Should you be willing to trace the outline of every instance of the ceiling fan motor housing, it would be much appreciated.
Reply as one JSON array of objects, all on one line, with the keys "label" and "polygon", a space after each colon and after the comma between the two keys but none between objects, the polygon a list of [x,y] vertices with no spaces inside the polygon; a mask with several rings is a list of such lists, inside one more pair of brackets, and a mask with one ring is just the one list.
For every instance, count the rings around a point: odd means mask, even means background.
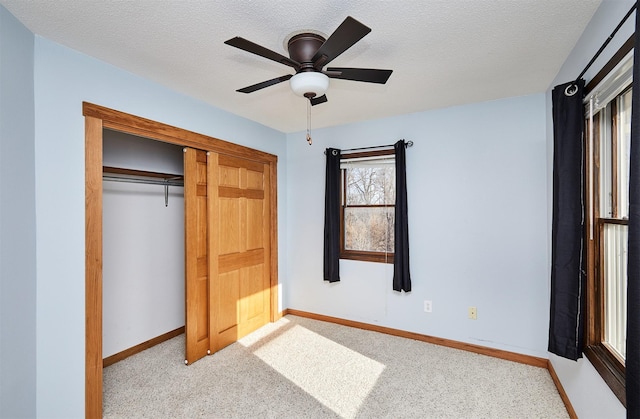
[{"label": "ceiling fan motor housing", "polygon": [[329,78],[314,67],[313,57],[325,41],[325,38],[317,34],[311,33],[302,33],[292,37],[288,43],[288,49],[291,59],[300,63],[301,67],[297,74],[290,79],[290,85],[292,90],[296,95],[305,97],[309,99],[325,94],[329,85]]},{"label": "ceiling fan motor housing", "polygon": [[292,37],[288,42],[288,50],[290,58],[295,61],[302,64],[300,71],[317,71],[314,67],[313,57],[325,41],[325,38],[320,35],[312,33],[302,33]]}]

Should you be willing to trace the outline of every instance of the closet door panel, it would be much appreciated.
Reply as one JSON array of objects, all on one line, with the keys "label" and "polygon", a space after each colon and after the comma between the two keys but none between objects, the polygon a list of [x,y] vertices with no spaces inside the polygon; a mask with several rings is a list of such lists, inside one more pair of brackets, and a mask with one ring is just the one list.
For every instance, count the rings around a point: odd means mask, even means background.
[{"label": "closet door panel", "polygon": [[259,190],[264,191],[264,179],[263,172],[261,171],[247,170],[247,189]]},{"label": "closet door panel", "polygon": [[268,183],[268,165],[240,158],[218,155],[217,160],[218,185],[214,194],[214,204],[218,209],[215,228],[219,233],[217,241],[218,246],[217,253],[212,255],[218,261],[218,276],[213,278],[214,287],[221,299],[228,300],[213,307],[217,321],[216,331],[211,334],[217,339],[216,349],[229,344],[269,322],[270,316],[270,274],[269,261],[270,255]]},{"label": "closet door panel", "polygon": [[219,186],[239,187],[239,168],[235,167],[231,167],[219,166]]},{"label": "closet door panel", "polygon": [[[262,297],[263,291],[263,285],[254,279],[262,277],[263,273],[263,263],[245,268],[243,274],[242,293],[244,297],[241,301],[242,318],[251,323],[261,316],[267,308]],[[262,320],[258,319],[259,323]]]},{"label": "closet door panel", "polygon": [[263,226],[265,216],[263,210],[263,200],[253,199],[247,199],[247,249],[260,249],[264,247]]},{"label": "closet door panel", "polygon": [[220,332],[224,332],[233,327],[236,327],[238,323],[237,309],[239,290],[239,271],[233,271],[231,272],[219,275],[219,281],[224,285],[219,288],[220,292],[220,315],[218,319],[218,325]]},{"label": "closet door panel", "polygon": [[186,346],[185,360],[189,364],[205,356],[209,350],[210,344],[209,284],[209,202],[207,194],[207,152],[186,148],[184,157],[185,242],[185,324]]},{"label": "closet door panel", "polygon": [[219,254],[222,255],[241,252],[241,231],[240,204],[238,199],[230,198],[218,198],[219,214],[219,218],[217,222],[221,229],[217,239],[219,243]]}]

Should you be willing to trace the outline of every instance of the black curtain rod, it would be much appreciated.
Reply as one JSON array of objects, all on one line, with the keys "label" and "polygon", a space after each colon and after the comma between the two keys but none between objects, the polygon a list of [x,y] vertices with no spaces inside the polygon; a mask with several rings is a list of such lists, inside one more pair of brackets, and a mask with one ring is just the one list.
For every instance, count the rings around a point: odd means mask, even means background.
[{"label": "black curtain rod", "polygon": [[[347,149],[341,150],[341,152],[345,152],[356,151],[373,149],[394,147],[394,144],[390,144],[388,145],[372,146],[366,147]],[[405,142],[405,147],[412,147],[414,142],[410,140]],[[325,153],[326,155],[326,150]]]},{"label": "black curtain rod", "polygon": [[[343,152],[355,151],[372,149],[385,148],[394,147],[394,144],[388,144],[390,145],[385,145],[375,146],[356,148],[340,150]],[[405,146],[408,147],[412,147],[413,145],[413,141],[409,140],[409,141],[405,142]]]},{"label": "black curtain rod", "polygon": [[576,79],[576,82],[580,80],[588,70],[591,66],[604,50],[622,26],[637,7],[637,1],[627,13],[607,39],[582,71]]}]

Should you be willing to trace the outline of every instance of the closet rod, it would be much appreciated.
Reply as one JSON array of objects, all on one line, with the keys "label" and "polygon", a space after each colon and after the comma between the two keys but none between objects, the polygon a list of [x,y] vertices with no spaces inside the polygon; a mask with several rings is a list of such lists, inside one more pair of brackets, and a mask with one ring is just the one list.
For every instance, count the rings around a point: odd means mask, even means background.
[{"label": "closet rod", "polygon": [[120,176],[103,175],[103,181],[110,181],[127,183],[150,184],[158,185],[179,186],[184,186],[184,183],[181,177],[176,178],[158,179],[148,178],[150,179],[136,178],[132,177]]}]

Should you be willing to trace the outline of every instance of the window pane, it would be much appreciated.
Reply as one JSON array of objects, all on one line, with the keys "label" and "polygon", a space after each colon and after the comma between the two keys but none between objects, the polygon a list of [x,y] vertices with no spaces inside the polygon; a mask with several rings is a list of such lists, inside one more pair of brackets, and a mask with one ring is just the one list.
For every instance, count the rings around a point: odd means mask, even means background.
[{"label": "window pane", "polygon": [[619,123],[617,128],[618,148],[618,214],[618,218],[628,218],[629,208],[628,195],[629,197],[629,172],[630,150],[631,120],[631,107],[632,91],[630,90],[618,97],[618,119]]},{"label": "window pane", "polygon": [[360,207],[354,208],[346,207],[344,212],[345,244],[345,250],[372,251],[394,253],[394,207]]},{"label": "window pane", "polygon": [[346,169],[346,205],[380,205],[389,204],[393,205],[395,202],[395,168],[392,166],[384,167],[355,167]]},{"label": "window pane", "polygon": [[604,229],[603,251],[604,261],[604,279],[605,301],[604,341],[624,359],[626,355],[626,320],[627,300],[626,296],[627,284],[627,253],[628,225],[605,224]]},{"label": "window pane", "polygon": [[601,217],[608,218],[612,217],[613,213],[612,206],[612,190],[611,186],[612,180],[612,162],[611,139],[611,106],[608,106],[599,112],[596,117],[599,129],[600,157],[599,161],[600,165],[600,194],[599,198],[600,202],[600,208],[599,212]]}]

